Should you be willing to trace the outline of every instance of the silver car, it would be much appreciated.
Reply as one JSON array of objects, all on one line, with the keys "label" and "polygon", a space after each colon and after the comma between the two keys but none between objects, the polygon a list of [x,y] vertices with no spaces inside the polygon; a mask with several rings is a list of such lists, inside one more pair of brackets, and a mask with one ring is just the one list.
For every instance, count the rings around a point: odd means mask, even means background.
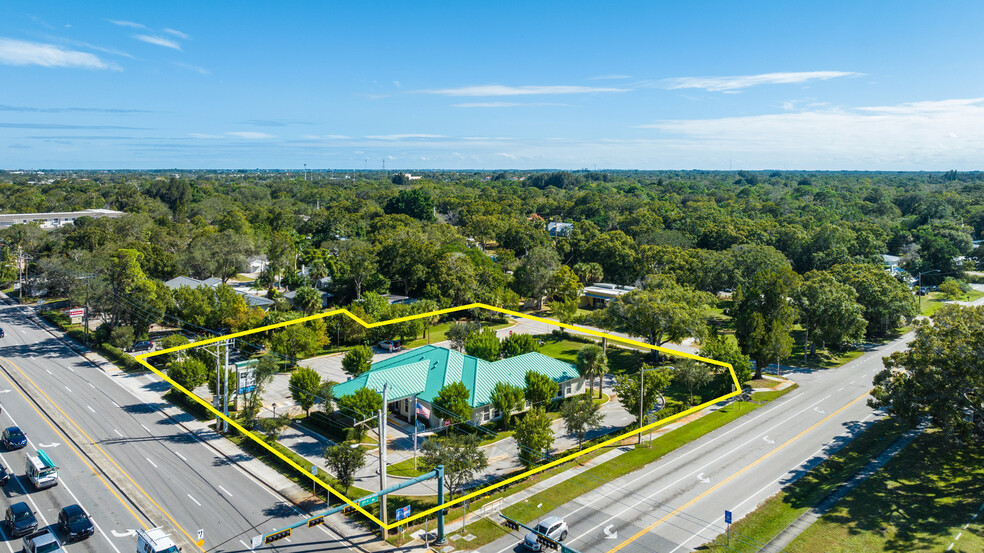
[{"label": "silver car", "polygon": [[[559,542],[565,540],[568,534],[568,525],[562,518],[555,516],[544,518],[535,528],[536,532]],[[529,532],[526,536],[523,543],[524,547],[529,550],[538,552],[543,550],[543,545],[537,541],[538,534],[534,532]]]}]

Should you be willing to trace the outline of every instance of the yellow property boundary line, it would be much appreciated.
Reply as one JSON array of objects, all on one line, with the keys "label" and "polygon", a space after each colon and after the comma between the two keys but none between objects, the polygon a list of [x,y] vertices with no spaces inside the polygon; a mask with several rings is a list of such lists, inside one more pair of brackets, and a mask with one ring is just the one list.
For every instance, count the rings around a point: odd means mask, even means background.
[{"label": "yellow property boundary line", "polygon": [[[341,500],[374,522],[388,530],[428,516],[442,509],[456,505],[482,494],[575,459],[586,454],[683,417],[740,394],[741,386],[731,364],[604,333],[544,318],[521,313],[481,303],[473,303],[457,307],[438,310],[372,323],[368,323],[343,308],[257,328],[203,340],[133,357],[137,361],[177,389],[184,393],[214,414],[298,471],[306,478],[311,478]],[[468,310],[480,308],[568,329],[611,340],[725,367],[729,370],[735,387],[735,391],[663,419],[568,455],[419,513],[411,517],[384,525],[381,520],[366,510],[355,501],[346,497],[321,479],[310,474],[307,469],[299,465],[222,413],[206,401],[178,384],[146,361],[150,357],[215,343],[230,339],[341,314],[367,328],[374,328],[396,323]]]}]

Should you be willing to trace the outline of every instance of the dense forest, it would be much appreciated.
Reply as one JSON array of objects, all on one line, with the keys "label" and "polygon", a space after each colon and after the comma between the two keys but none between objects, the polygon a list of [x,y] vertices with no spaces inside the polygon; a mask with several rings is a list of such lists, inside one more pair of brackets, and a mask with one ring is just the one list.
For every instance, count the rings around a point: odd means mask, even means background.
[{"label": "dense forest", "polygon": [[[104,208],[127,212],[122,218],[80,218],[74,225],[51,230],[20,224],[1,230],[0,278],[7,289],[18,277],[17,258],[26,255],[29,290],[81,304],[88,292],[91,310],[105,321],[103,336],[124,325],[130,341],[146,334],[148,326],[170,316],[210,329],[244,329],[322,309],[315,288],[331,293],[330,304],[352,307],[372,320],[419,308],[364,299],[388,292],[425,300],[424,307],[459,305],[477,301],[514,309],[547,307],[562,320],[583,320],[648,338],[654,344],[708,334],[703,318],[727,296],[731,328],[744,354],[764,361],[788,355],[794,323],[810,331],[813,347],[836,348],[887,335],[918,314],[908,276],[921,274],[924,286],[972,281],[980,253],[972,241],[984,234],[984,176],[978,173],[618,171],[586,172],[437,172],[412,180],[402,173],[144,172],[0,173],[0,212],[23,213]],[[266,254],[270,264],[253,285],[277,303],[271,312],[250,309],[234,294],[168,290],[161,282],[179,275],[228,281],[244,270],[249,255]],[[576,309],[581,289],[597,281],[638,287],[597,314]],[[322,345],[332,339],[358,343],[361,335],[342,336],[340,329],[314,328]],[[568,236],[551,237],[546,229],[549,221],[574,223]],[[884,268],[882,254],[898,255],[903,272],[893,275]]]}]

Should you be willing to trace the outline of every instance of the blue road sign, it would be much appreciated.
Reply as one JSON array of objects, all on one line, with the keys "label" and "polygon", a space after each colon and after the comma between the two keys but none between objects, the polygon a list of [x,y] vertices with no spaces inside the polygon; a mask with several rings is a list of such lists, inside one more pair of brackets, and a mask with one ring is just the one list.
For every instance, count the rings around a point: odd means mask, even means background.
[{"label": "blue road sign", "polygon": [[410,509],[412,508],[408,505],[403,507],[396,510],[395,515],[397,520],[401,520],[410,517]]},{"label": "blue road sign", "polygon": [[725,520],[726,524],[731,524],[732,522],[732,512],[726,509],[725,514]]}]

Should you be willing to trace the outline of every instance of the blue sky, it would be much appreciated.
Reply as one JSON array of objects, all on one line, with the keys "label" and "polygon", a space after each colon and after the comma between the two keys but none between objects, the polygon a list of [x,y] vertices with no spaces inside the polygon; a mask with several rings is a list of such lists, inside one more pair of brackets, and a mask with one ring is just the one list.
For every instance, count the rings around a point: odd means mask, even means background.
[{"label": "blue sky", "polygon": [[980,170],[984,141],[983,2],[547,2],[31,2],[7,0],[0,5],[0,168],[193,168],[380,169],[468,169],[527,168]]}]

